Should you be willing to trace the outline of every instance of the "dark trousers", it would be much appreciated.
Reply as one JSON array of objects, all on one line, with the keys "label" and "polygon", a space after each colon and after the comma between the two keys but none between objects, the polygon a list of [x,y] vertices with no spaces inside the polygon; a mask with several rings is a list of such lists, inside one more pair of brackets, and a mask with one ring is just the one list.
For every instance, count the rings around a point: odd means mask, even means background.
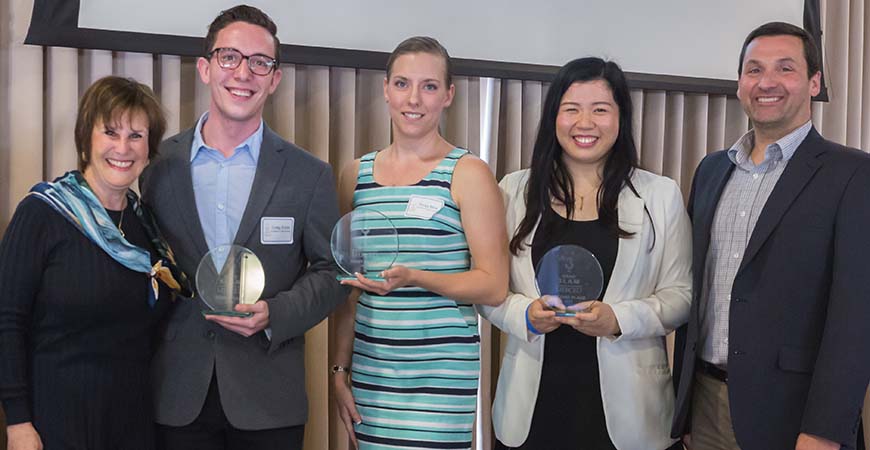
[{"label": "dark trousers", "polygon": [[157,449],[163,450],[301,450],[303,446],[304,425],[273,429],[251,431],[234,428],[227,419],[220,402],[216,379],[213,375],[204,406],[199,416],[189,425],[178,427],[157,425]]}]

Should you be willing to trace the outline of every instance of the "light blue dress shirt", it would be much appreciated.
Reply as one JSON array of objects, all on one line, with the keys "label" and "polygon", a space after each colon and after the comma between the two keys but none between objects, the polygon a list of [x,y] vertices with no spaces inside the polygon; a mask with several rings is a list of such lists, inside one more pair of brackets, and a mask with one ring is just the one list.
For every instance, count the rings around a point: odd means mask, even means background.
[{"label": "light blue dress shirt", "polygon": [[[235,148],[231,157],[226,157],[218,150],[208,146],[204,141],[202,134],[202,128],[208,117],[207,111],[200,118],[195,127],[190,159],[192,180],[197,210],[207,245],[210,250],[221,245],[232,244],[236,235],[250,195],[262,143],[264,126],[262,119],[258,128],[253,134]],[[216,267],[223,267],[227,255],[212,255]],[[271,340],[271,326],[264,329],[267,338]]]},{"label": "light blue dress shirt", "polygon": [[233,242],[246,207],[250,194],[263,138],[263,124],[262,119],[258,129],[235,149],[231,156],[226,157],[218,150],[208,146],[203,140],[202,127],[209,117],[207,112],[201,116],[196,125],[190,155],[192,181],[198,214],[206,242],[210,249]]}]

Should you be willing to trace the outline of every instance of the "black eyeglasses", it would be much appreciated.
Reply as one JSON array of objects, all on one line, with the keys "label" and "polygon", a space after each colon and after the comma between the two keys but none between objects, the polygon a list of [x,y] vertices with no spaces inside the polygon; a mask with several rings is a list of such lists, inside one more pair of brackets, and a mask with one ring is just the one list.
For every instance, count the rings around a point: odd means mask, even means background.
[{"label": "black eyeglasses", "polygon": [[232,48],[216,48],[207,54],[207,59],[211,59],[215,54],[217,57],[217,63],[221,68],[233,70],[240,66],[242,59],[247,59],[248,69],[256,75],[265,76],[271,73],[277,64],[276,59],[260,54],[256,54],[248,56],[244,55],[236,49]]}]

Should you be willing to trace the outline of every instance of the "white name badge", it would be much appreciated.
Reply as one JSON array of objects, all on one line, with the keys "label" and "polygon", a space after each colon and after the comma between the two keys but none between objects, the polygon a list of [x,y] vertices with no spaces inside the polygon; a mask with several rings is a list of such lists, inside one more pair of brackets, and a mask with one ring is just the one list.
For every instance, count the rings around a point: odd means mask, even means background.
[{"label": "white name badge", "polygon": [[438,211],[444,207],[445,203],[443,199],[416,195],[411,195],[404,213],[404,216],[418,218],[428,220],[432,218]]},{"label": "white name badge", "polygon": [[261,244],[266,245],[292,244],[295,218],[291,217],[261,217]]}]

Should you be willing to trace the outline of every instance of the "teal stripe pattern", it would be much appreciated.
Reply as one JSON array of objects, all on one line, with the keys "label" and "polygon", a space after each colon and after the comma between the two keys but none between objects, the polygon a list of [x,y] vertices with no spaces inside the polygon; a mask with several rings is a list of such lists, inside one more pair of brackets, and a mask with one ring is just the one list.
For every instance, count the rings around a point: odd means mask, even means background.
[{"label": "teal stripe pattern", "polygon": [[[352,388],[362,423],[354,427],[361,450],[387,449],[470,449],[476,404],[480,365],[477,315],[472,305],[455,301],[417,287],[405,287],[381,296],[364,291],[357,304],[353,355]],[[387,216],[398,231],[399,249],[395,264],[421,270],[456,273],[470,269],[470,253],[461,222],[460,212],[450,193],[453,172],[458,160],[469,152],[456,147],[426,176],[416,184],[408,186],[381,186],[374,180],[373,167],[377,152],[368,153],[361,160],[353,202],[354,208],[373,208]],[[442,206],[430,218],[410,217],[406,214],[411,196],[419,196]]]}]

